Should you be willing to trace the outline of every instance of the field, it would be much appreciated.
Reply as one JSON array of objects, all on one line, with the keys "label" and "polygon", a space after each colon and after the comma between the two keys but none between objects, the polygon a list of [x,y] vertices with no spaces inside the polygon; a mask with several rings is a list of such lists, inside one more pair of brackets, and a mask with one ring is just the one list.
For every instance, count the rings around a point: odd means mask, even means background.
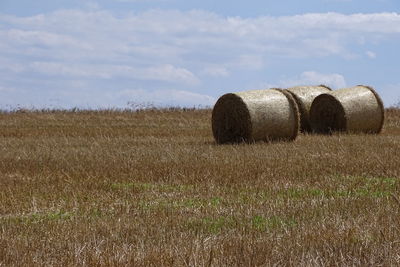
[{"label": "field", "polygon": [[20,111],[0,114],[0,265],[40,265],[44,266],[81,265],[189,266],[332,265],[390,266],[400,264],[400,109],[387,109],[387,120],[382,135],[300,135],[295,142],[218,145],[214,143],[210,126],[211,110],[170,110],[124,111]]}]

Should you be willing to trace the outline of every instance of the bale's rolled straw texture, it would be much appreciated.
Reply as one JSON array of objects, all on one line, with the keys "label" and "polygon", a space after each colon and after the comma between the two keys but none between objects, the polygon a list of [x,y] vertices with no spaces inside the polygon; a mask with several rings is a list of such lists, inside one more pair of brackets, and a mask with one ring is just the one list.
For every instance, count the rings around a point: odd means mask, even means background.
[{"label": "bale's rolled straw texture", "polygon": [[318,133],[330,133],[336,131],[374,133],[380,133],[383,127],[385,115],[383,103],[381,99],[374,89],[368,86],[359,85],[355,87],[342,89],[321,95],[315,98],[310,111],[310,119],[312,130]]},{"label": "bale's rolled straw texture", "polygon": [[257,90],[235,93],[226,94],[219,98],[213,109],[212,116],[212,129],[214,137],[218,144],[229,143],[262,141],[285,140],[293,140],[297,137],[299,129],[299,113],[297,105],[292,96],[288,93],[278,89],[271,89],[269,90]]},{"label": "bale's rolled straw texture", "polygon": [[329,93],[327,92],[333,91],[330,88],[324,85],[317,86],[301,86],[285,89],[293,96],[296,101],[299,108],[301,121],[301,132],[311,132],[311,127],[309,117],[310,108],[312,103],[316,97],[324,93]]}]

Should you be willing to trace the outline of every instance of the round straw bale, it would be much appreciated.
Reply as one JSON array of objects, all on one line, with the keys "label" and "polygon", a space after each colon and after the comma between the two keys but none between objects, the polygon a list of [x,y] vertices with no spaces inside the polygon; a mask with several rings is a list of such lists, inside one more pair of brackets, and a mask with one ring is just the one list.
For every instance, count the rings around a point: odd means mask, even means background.
[{"label": "round straw bale", "polygon": [[383,101],[372,87],[360,85],[350,88],[346,88],[330,92],[316,97],[312,104],[310,112],[310,122],[313,131],[319,133],[330,133],[336,131],[374,133],[381,133],[383,126],[385,117]]},{"label": "round straw bale", "polygon": [[212,116],[212,129],[215,140],[218,144],[245,142],[283,140],[293,140],[297,137],[299,129],[299,114],[297,104],[290,94],[277,89],[271,89],[269,90],[257,90],[235,93],[225,94],[219,98],[213,109]]},{"label": "round straw bale", "polygon": [[327,93],[333,90],[323,84],[318,86],[301,86],[285,89],[293,96],[296,101],[299,108],[301,121],[301,132],[311,132],[311,127],[309,119],[309,114],[312,102],[318,96],[324,93]]}]

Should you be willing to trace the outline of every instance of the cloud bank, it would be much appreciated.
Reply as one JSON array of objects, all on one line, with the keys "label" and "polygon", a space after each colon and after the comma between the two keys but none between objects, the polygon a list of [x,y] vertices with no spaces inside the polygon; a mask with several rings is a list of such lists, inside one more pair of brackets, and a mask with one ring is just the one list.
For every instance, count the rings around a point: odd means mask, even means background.
[{"label": "cloud bank", "polygon": [[[210,12],[200,11],[153,10],[141,13],[132,12],[122,16],[103,10],[59,10],[54,12],[30,17],[20,17],[0,14],[0,106],[25,105],[37,106],[56,105],[69,107],[75,105],[124,107],[129,102],[154,102],[169,105],[212,105],[218,95],[223,92],[215,87],[220,86],[234,90],[238,81],[244,80],[254,74],[273,73],[273,66],[268,62],[281,61],[288,63],[335,57],[349,60],[359,57],[375,59],[377,53],[362,48],[367,44],[379,44],[387,40],[400,39],[400,15],[395,13],[359,14],[346,15],[337,13],[311,14],[277,17],[268,16],[255,18],[223,17]],[[336,71],[329,73],[299,66],[299,73],[283,81],[279,76],[272,82],[290,86],[302,83],[325,83],[337,88],[346,86],[345,74]],[[255,82],[262,83],[267,81],[260,80]]]}]

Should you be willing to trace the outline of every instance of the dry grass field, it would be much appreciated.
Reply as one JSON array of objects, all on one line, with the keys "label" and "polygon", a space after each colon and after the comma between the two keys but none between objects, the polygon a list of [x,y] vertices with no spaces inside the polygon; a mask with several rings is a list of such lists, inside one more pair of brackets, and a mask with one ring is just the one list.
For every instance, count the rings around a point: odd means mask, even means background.
[{"label": "dry grass field", "polygon": [[0,265],[49,266],[81,265],[94,266],[122,265],[141,266],[204,266],[335,265],[385,266],[400,265],[400,110],[394,109],[388,110],[384,132],[380,135],[302,135],[294,142],[227,145],[215,145],[210,124],[211,110],[172,110],[122,111],[59,111],[0,113]]}]

